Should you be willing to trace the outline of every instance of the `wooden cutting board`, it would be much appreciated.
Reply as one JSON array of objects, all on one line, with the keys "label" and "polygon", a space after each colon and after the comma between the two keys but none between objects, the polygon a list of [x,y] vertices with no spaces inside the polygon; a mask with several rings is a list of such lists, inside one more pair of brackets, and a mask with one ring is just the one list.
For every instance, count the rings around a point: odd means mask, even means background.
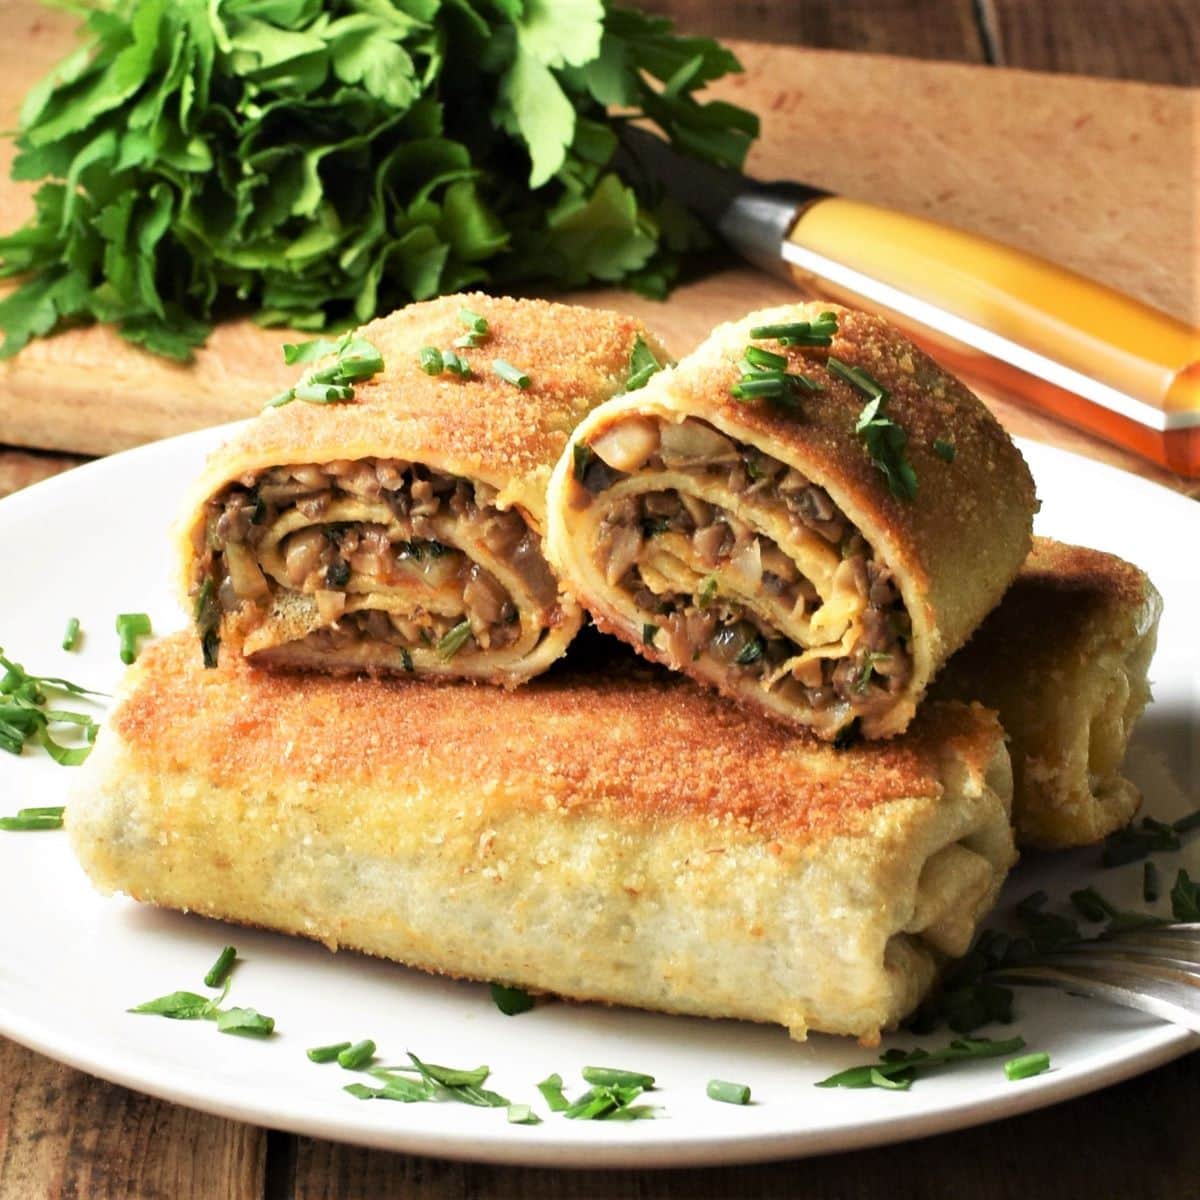
[{"label": "wooden cutting board", "polygon": [[[1196,198],[1200,191],[1200,160],[1194,151],[1200,96],[1184,89],[747,43],[735,46],[747,70],[714,90],[762,115],[763,133],[747,167],[763,178],[793,178],[984,233],[1063,263],[1188,320],[1200,315]],[[219,328],[191,366],[179,366],[140,352],[103,327],[80,328],[35,343],[0,367],[0,443],[102,454],[168,435],[252,414],[295,373],[281,364],[279,346],[289,335],[238,321]],[[572,295],[570,300],[634,311],[662,333],[677,354],[685,353],[718,322],[796,295],[788,285],[745,266],[715,271],[659,303],[607,288]],[[27,0],[0,0],[0,129],[12,129],[24,91],[74,46],[74,18]],[[1005,396],[986,396],[1012,429],[1080,449],[1162,479],[1174,478],[1052,421],[1014,407]],[[7,181],[11,144],[0,144],[0,229],[13,229],[31,211],[31,187]]]}]

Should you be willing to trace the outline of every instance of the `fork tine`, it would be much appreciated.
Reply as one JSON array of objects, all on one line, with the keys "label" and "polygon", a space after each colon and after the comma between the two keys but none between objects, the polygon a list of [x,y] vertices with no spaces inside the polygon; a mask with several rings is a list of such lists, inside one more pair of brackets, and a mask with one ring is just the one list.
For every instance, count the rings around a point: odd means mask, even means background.
[{"label": "fork tine", "polygon": [[1049,955],[1035,957],[1028,962],[1052,964],[1068,958],[1072,961],[1087,959],[1103,962],[1126,961],[1172,965],[1181,970],[1200,971],[1200,943],[1174,944],[1170,942],[1146,945],[1137,943],[1131,939],[1127,941],[1104,940],[1061,947]]},{"label": "fork tine", "polygon": [[1105,935],[1103,941],[1108,944],[1119,945],[1135,945],[1141,948],[1170,950],[1190,955],[1200,956],[1200,923],[1179,923],[1169,925],[1128,930]]},{"label": "fork tine", "polygon": [[988,975],[995,982],[1019,985],[1049,986],[1143,1011],[1200,1034],[1200,976],[1168,966],[1145,963],[1116,962],[1110,963],[1082,960],[1057,961],[1053,964],[1028,965],[1002,968]]}]

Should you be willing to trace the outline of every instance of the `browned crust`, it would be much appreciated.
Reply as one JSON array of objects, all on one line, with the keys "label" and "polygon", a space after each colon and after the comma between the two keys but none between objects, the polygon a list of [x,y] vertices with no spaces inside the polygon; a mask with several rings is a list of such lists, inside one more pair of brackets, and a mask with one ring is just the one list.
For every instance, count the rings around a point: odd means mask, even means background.
[{"label": "browned crust", "polygon": [[[360,333],[380,350],[385,364],[383,372],[355,386],[354,402],[324,406],[295,402],[264,414],[232,445],[217,452],[217,460],[232,461],[252,457],[255,463],[288,464],[376,454],[449,464],[459,473],[492,481],[511,479],[554,464],[574,426],[595,404],[619,391],[627,378],[630,354],[638,335],[658,344],[637,319],[610,311],[471,293],[411,305],[362,327]],[[447,350],[466,330],[457,313],[464,305],[488,319],[490,334],[480,347],[459,350],[473,370],[466,380],[448,373],[430,377],[418,365],[419,350],[427,345]],[[528,373],[532,385],[524,391],[500,379],[491,366],[499,357]]]},{"label": "browned crust", "polygon": [[111,726],[140,772],[156,776],[198,771],[215,786],[256,779],[268,793],[274,778],[323,784],[412,787],[412,780],[434,778],[445,794],[475,793],[490,780],[504,782],[504,804],[515,810],[597,805],[616,819],[637,822],[735,823],[762,837],[794,843],[858,832],[892,800],[942,798],[944,764],[952,759],[982,777],[993,757],[999,730],[994,714],[974,705],[928,704],[903,740],[860,744],[842,750],[763,721],[667,672],[619,659],[598,672],[565,668],[511,693],[460,683],[414,683],[401,680],[305,678],[258,671],[231,655],[214,671],[202,667],[195,637],[180,633],[145,650]]}]

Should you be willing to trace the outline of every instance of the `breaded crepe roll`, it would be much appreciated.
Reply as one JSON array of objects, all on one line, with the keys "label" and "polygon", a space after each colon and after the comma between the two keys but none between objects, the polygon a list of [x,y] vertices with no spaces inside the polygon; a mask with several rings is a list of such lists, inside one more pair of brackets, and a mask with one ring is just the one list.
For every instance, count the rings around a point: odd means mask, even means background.
[{"label": "breaded crepe roll", "polygon": [[1141,570],[1111,554],[1035,537],[1033,552],[1001,603],[948,665],[933,689],[936,696],[976,700],[997,711],[1008,736],[1014,776],[1014,822],[1020,843],[1050,849],[1096,843],[1131,820],[1141,802],[1137,787],[1120,773],[1132,729],[1150,697],[1147,673],[1154,651],[1162,599]]},{"label": "breaded crepe roll", "polygon": [[875,1038],[917,1005],[946,955],[963,954],[1015,857],[1009,821],[1010,774],[1001,731],[992,714],[974,705],[928,704],[905,738],[841,750],[765,721],[677,677],[637,663],[624,672],[558,670],[511,693],[450,682],[417,688],[389,679],[337,679],[258,671],[233,655],[206,672],[194,638],[176,634],[142,653],[78,780],[67,814],[72,845],[96,885],[143,901],[305,936],[440,973],[649,1009],[783,1024],[799,1039],[810,1029]]},{"label": "breaded crepe roll", "polygon": [[868,738],[890,737],[908,726],[930,678],[997,602],[1028,552],[1035,501],[1032,480],[1018,449],[979,400],[890,326],[874,316],[814,303],[763,311],[717,329],[694,353],[637,389],[594,410],[578,429],[554,473],[548,496],[548,554],[563,580],[604,629],[624,639],[646,656],[830,740],[856,721]]},{"label": "breaded crepe roll", "polygon": [[[616,313],[474,294],[413,305],[357,330],[356,343],[378,351],[383,369],[353,384],[351,400],[309,404],[301,396],[260,415],[213,455],[190,497],[181,531],[184,585],[211,665],[218,641],[260,663],[338,671],[369,670],[460,676],[514,685],[543,669],[563,651],[582,622],[578,605],[562,592],[542,553],[545,485],[573,427],[590,408],[625,388],[635,347],[658,345],[638,322]],[[306,370],[305,379],[325,369],[333,358]]]}]

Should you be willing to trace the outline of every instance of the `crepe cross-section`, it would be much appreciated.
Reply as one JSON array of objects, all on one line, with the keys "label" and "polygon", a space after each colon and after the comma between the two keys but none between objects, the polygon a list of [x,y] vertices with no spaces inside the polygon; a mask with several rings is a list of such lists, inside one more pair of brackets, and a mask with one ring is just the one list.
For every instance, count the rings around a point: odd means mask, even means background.
[{"label": "crepe cross-section", "polygon": [[[581,623],[581,610],[561,590],[542,553],[545,489],[551,469],[581,416],[625,387],[635,347],[658,344],[638,321],[612,312],[472,294],[412,305],[356,331],[383,358],[383,370],[353,385],[353,399],[320,405],[299,399],[264,411],[214,454],[190,495],[180,530],[183,584],[213,662],[217,643],[262,663],[337,671],[370,670],[468,677],[513,685],[542,670],[564,650]],[[450,352],[469,369],[429,374],[421,359],[423,348]],[[522,387],[496,372],[497,359],[525,374]]]},{"label": "crepe cross-section", "polygon": [[1143,571],[1114,555],[1035,537],[1032,553],[1005,598],[935,682],[932,695],[976,700],[996,710],[1009,737],[1014,779],[1013,817],[1019,843],[1052,849],[1091,844],[1129,823],[1141,802],[1137,787],[1121,773],[1130,735],[1150,696],[1147,674],[1155,647],[1162,599]]},{"label": "crepe cross-section", "polygon": [[762,719],[689,682],[617,651],[630,665],[580,671],[569,663],[509,693],[451,681],[415,687],[387,678],[339,678],[261,671],[234,657],[206,671],[194,638],[176,634],[143,651],[75,786],[66,815],[73,848],[96,886],[160,905],[313,938],[447,975],[506,983],[574,998],[680,1013],[780,1023],[801,1039],[811,1029],[875,1039],[919,1004],[946,956],[963,954],[1015,857],[1009,818],[1011,778],[1002,732],[991,713],[977,706],[929,703],[904,738],[840,750]]},{"label": "crepe cross-section", "polygon": [[[801,304],[756,313],[718,328],[697,350],[641,387],[596,409],[582,423],[555,471],[548,495],[548,557],[599,627],[624,639],[645,655],[786,721],[832,739],[856,721],[867,738],[891,737],[907,727],[933,674],[997,602],[1028,553],[1035,500],[1029,469],[1008,436],[977,398],[885,322],[871,315],[822,304]],[[828,345],[791,345],[761,330],[800,325],[826,329],[837,322]],[[787,366],[757,378],[747,356]],[[776,376],[781,395],[758,395]]]}]

